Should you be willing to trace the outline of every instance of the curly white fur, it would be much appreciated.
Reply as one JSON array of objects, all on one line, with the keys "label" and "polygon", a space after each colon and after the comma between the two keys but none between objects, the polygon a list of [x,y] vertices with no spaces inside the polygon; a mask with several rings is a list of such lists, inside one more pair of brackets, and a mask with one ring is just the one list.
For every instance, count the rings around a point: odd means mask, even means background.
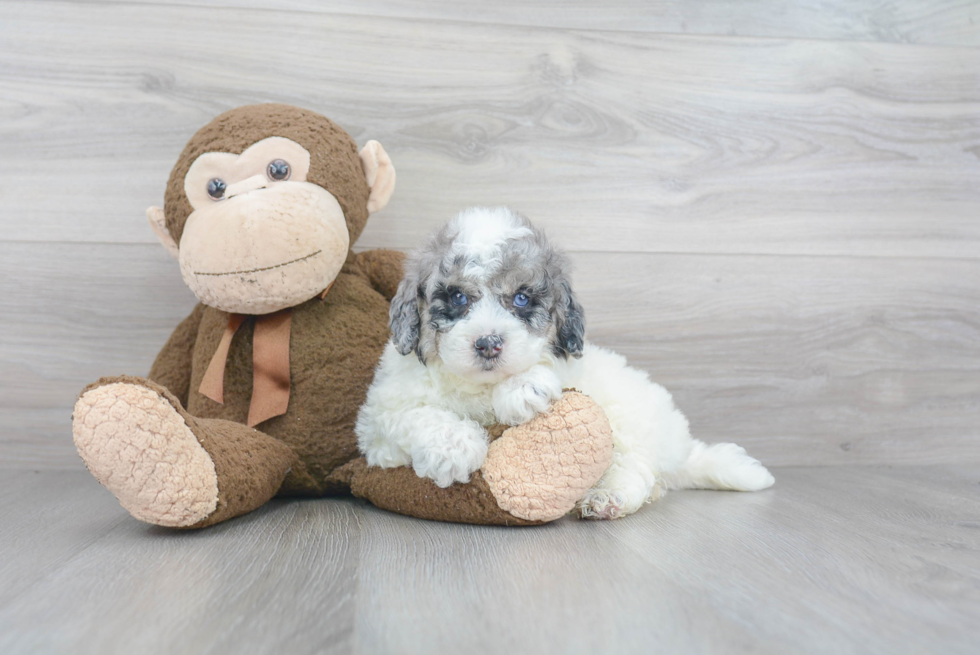
[{"label": "curly white fur", "polygon": [[492,406],[497,419],[501,423],[507,425],[517,425],[530,421],[536,414],[545,412],[562,394],[562,384],[558,376],[550,367],[538,364],[526,371],[512,376],[495,385],[492,392]]},{"label": "curly white fur", "polygon": [[[392,306],[394,341],[387,346],[356,424],[359,447],[370,465],[393,467],[411,464],[418,475],[433,479],[440,487],[467,480],[483,463],[489,440],[485,427],[498,423],[517,425],[546,410],[565,388],[575,388],[592,397],[604,410],[614,434],[614,456],[609,469],[577,506],[584,518],[611,519],[628,515],[669,489],[692,488],[752,491],[770,487],[775,480],[763,466],[733,443],[707,445],[691,437],[687,421],[666,390],[650,380],[647,374],[629,366],[621,355],[578,339],[585,326],[563,270],[564,259],[526,219],[506,210],[476,210],[462,213],[408,263],[408,273]],[[468,289],[474,300],[460,311],[433,299],[449,284]],[[491,334],[502,338],[504,344],[499,359],[489,363],[474,351],[475,339]],[[532,316],[507,307],[516,289],[537,293],[538,315]]]}]

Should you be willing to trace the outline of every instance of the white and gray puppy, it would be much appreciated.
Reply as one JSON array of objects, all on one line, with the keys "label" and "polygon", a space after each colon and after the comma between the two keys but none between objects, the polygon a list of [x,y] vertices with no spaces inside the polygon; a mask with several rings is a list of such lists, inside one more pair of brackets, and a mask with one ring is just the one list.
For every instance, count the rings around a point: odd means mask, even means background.
[{"label": "white and gray puppy", "polygon": [[392,467],[411,465],[419,476],[431,478],[441,487],[465,481],[482,466],[490,442],[485,427],[498,423],[518,425],[545,411],[565,388],[575,388],[591,396],[604,410],[612,428],[615,446],[611,467],[578,505],[583,518],[615,518],[631,514],[666,489],[690,488],[760,490],[775,482],[768,470],[733,443],[708,445],[691,438],[687,421],[664,388],[650,381],[646,373],[628,366],[623,356],[586,342],[583,310],[570,285],[567,260],[526,218],[505,208],[472,208],[452,219],[406,261],[406,274],[390,307],[392,338],[383,355],[356,426],[359,448],[371,466]]}]

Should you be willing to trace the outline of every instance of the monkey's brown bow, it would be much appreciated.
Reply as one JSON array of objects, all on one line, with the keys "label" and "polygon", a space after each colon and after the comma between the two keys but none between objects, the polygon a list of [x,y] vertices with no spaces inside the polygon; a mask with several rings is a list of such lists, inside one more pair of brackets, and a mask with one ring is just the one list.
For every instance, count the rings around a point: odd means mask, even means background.
[{"label": "monkey's brown bow", "polygon": [[[289,349],[292,309],[288,308],[271,314],[256,316],[253,338],[253,387],[247,423],[251,428],[266,420],[286,413],[290,394],[290,372]],[[231,314],[216,351],[211,360],[199,388],[200,393],[214,401],[223,404],[224,373],[232,339],[248,315]],[[326,296],[333,283],[319,295],[322,300]]]},{"label": "monkey's brown bow", "polygon": [[[253,339],[253,387],[247,423],[251,427],[271,418],[286,413],[290,394],[289,345],[292,309],[288,308],[271,314],[256,317]],[[229,314],[229,320],[217,349],[210,362],[199,388],[200,393],[223,405],[223,394],[224,372],[233,336],[248,316],[240,314]]]}]

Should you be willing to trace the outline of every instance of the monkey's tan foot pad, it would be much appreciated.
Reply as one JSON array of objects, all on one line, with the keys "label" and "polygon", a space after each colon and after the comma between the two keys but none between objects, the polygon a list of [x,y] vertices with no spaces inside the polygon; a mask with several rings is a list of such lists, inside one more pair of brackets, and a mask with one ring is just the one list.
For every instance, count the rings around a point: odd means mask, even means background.
[{"label": "monkey's tan foot pad", "polygon": [[576,391],[568,391],[545,413],[522,425],[507,429],[501,437],[493,441],[481,470],[484,478],[502,509],[521,519],[536,521],[552,521],[571,511],[575,505],[601,477],[611,463],[613,447],[612,432],[603,410],[589,397]]},{"label": "monkey's tan foot pad", "polygon": [[149,523],[171,527],[188,527],[214,513],[218,503],[218,481],[213,461],[194,435],[181,413],[166,397],[146,386],[124,382],[115,382],[91,388],[83,393],[75,404],[73,415],[73,436],[78,451],[90,472],[116,496],[122,506],[136,518]]}]

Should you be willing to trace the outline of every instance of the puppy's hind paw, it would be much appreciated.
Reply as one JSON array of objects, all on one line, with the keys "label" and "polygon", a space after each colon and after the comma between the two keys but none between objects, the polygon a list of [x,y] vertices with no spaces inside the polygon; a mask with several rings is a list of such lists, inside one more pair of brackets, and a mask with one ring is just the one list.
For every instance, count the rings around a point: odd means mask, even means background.
[{"label": "puppy's hind paw", "polygon": [[624,510],[626,498],[621,493],[601,490],[591,490],[577,505],[579,515],[582,519],[593,520],[610,520],[619,518],[625,515]]},{"label": "puppy's hind paw", "polygon": [[630,492],[618,489],[592,488],[576,505],[576,512],[580,518],[588,520],[611,520],[625,517],[635,512],[646,503],[659,499],[663,494],[662,487],[657,483],[648,496],[641,497],[635,494],[631,497]]}]

